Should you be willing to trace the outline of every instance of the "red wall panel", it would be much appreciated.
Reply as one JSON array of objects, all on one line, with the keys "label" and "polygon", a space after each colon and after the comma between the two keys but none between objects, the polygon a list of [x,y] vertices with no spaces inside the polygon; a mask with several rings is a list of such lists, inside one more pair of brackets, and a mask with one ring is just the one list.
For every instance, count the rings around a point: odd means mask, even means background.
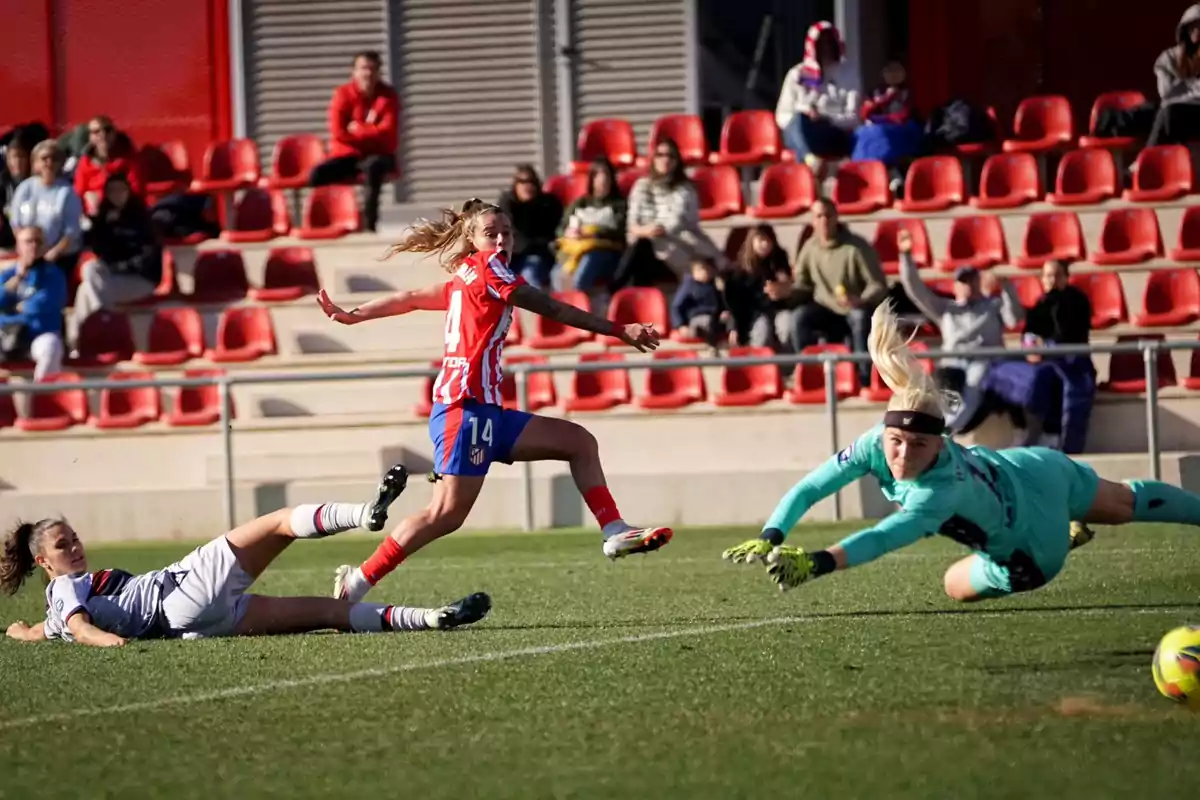
[{"label": "red wall panel", "polygon": [[62,80],[59,104],[60,124],[67,126],[82,122],[96,114],[107,114],[139,144],[173,138],[183,139],[196,159],[214,133],[215,76],[210,28],[211,18],[208,0],[124,0],[117,6],[109,0],[58,0],[57,24],[62,36],[58,50]]},{"label": "red wall panel", "polygon": [[49,124],[53,116],[53,107],[50,20],[48,14],[50,3],[42,0],[19,0],[3,4],[0,32],[0,104],[0,129],[37,119]]}]

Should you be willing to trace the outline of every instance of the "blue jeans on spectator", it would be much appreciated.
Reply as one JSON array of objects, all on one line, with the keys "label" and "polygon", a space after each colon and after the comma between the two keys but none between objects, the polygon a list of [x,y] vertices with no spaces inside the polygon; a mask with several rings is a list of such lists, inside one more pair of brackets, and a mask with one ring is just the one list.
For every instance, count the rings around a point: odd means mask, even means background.
[{"label": "blue jeans on spectator", "polygon": [[784,143],[794,154],[798,162],[803,162],[805,157],[811,153],[823,159],[838,159],[847,157],[853,148],[854,140],[851,133],[835,125],[826,118],[818,118],[814,120],[803,114],[796,114],[789,123],[781,132]]},{"label": "blue jeans on spectator", "polygon": [[539,253],[527,253],[514,256],[512,262],[513,271],[521,275],[525,281],[536,288],[546,291],[550,289],[550,276],[553,265],[552,259]]},{"label": "blue jeans on spectator", "polygon": [[572,277],[574,289],[585,292],[592,292],[606,288],[614,275],[621,258],[622,252],[617,250],[593,250],[582,256]]}]

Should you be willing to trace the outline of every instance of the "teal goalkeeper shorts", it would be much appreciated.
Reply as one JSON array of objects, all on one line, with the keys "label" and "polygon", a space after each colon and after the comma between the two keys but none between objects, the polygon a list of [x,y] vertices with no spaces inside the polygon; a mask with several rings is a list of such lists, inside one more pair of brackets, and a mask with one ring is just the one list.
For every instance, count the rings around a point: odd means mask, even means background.
[{"label": "teal goalkeeper shorts", "polygon": [[1084,518],[1092,506],[1100,479],[1091,467],[1076,462],[1060,452],[1046,448],[1036,447],[1002,450],[997,454],[1013,466],[1008,472],[1021,483],[1022,501],[1016,510],[1014,529],[1024,532],[1021,545],[1007,558],[1002,561],[984,553],[975,554],[970,575],[971,588],[981,597],[997,597],[1038,588],[1054,578],[1062,568],[1070,548],[1070,522]]}]

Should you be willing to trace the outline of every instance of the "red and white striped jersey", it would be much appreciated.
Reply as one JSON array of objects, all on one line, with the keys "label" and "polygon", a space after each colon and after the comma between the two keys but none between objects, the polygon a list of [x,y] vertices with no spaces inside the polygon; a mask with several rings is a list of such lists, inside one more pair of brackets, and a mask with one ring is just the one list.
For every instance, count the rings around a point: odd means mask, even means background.
[{"label": "red and white striped jersey", "polygon": [[475,253],[466,259],[446,285],[445,347],[442,368],[434,384],[432,402],[448,405],[470,399],[493,405],[501,405],[501,359],[504,342],[512,321],[513,310],[507,301],[513,291],[526,282],[510,270],[505,255],[498,251]]}]

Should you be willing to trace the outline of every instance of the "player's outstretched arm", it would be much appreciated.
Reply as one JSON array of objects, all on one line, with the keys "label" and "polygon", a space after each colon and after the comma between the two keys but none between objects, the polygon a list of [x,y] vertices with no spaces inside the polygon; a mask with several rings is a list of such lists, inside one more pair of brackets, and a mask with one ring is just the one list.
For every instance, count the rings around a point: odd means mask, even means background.
[{"label": "player's outstretched arm", "polygon": [[31,642],[38,642],[46,640],[44,629],[44,623],[40,622],[32,626],[27,625],[24,621],[18,621],[13,623],[7,628],[6,635],[10,638],[18,641]]},{"label": "player's outstretched arm", "polygon": [[434,286],[412,291],[400,291],[393,295],[371,301],[348,311],[333,303],[324,289],[319,292],[317,300],[322,310],[328,318],[341,324],[351,325],[370,320],[402,315],[417,310],[446,310],[445,283],[441,283]]},{"label": "player's outstretched arm", "polygon": [[650,324],[621,325],[561,301],[544,292],[527,285],[522,285],[515,288],[509,295],[510,304],[568,326],[603,335],[613,336],[642,352],[657,349],[660,339],[659,335]]},{"label": "player's outstretched arm", "polygon": [[99,628],[92,624],[90,617],[87,613],[82,611],[71,615],[67,622],[67,626],[76,642],[85,645],[95,647],[119,647],[127,644],[127,639]]}]

